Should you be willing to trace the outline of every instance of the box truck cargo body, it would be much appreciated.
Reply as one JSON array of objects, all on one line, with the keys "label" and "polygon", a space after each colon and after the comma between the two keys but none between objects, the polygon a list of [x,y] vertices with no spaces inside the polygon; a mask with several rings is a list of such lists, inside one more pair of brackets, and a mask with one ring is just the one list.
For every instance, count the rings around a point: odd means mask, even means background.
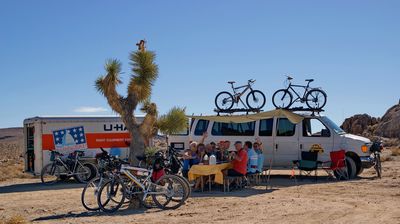
[{"label": "box truck cargo body", "polygon": [[[107,116],[97,117],[93,116],[87,117],[81,116],[77,117],[69,116],[63,117],[37,117],[29,118],[24,120],[24,134],[25,166],[25,171],[38,175],[44,166],[50,162],[50,151],[55,150],[59,151],[65,155],[67,155],[75,150],[84,150],[86,157],[94,157],[101,147],[122,158],[128,158],[129,152],[130,136],[120,117],[113,116],[105,117]],[[135,117],[139,123],[143,121],[143,117]]]}]

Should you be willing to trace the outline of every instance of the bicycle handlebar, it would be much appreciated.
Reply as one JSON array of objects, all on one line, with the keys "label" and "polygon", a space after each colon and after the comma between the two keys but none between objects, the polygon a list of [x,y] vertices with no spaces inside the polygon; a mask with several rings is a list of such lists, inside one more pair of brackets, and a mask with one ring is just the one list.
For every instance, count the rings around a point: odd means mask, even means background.
[{"label": "bicycle handlebar", "polygon": [[257,80],[250,79],[249,78],[248,83],[253,83]]}]

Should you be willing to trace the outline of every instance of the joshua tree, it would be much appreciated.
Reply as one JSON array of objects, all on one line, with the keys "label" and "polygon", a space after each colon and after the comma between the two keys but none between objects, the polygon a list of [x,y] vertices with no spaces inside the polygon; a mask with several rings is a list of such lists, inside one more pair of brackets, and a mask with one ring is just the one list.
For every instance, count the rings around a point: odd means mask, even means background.
[{"label": "joshua tree", "polygon": [[[130,53],[130,64],[132,67],[132,74],[127,89],[127,96],[122,96],[117,92],[116,87],[123,82],[120,80],[121,68],[121,62],[116,59],[109,59],[105,65],[106,74],[98,78],[95,83],[97,90],[104,95],[113,111],[120,115],[130,134],[131,141],[130,146],[129,160],[132,165],[138,164],[136,156],[144,154],[145,146],[149,146],[149,141],[159,130],[167,134],[178,132],[187,127],[187,121],[185,115],[185,109],[175,107],[166,115],[158,117],[157,107],[155,103],[150,102],[152,87],[158,76],[158,67],[155,63],[155,53],[150,51],[146,51],[145,45],[145,41],[141,40],[137,45],[139,50]],[[138,105],[142,105],[141,110],[146,113],[144,120],[140,125],[135,118],[134,113]]]}]

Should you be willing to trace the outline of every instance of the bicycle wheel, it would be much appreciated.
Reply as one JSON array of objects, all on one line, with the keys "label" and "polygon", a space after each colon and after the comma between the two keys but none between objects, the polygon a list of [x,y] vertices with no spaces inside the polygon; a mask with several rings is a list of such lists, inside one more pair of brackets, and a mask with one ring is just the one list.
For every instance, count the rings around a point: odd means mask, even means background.
[{"label": "bicycle wheel", "polygon": [[185,200],[190,197],[191,193],[191,189],[190,184],[188,180],[182,176],[178,175],[172,175],[175,176],[182,181],[185,187]]},{"label": "bicycle wheel", "polygon": [[[151,194],[147,194],[145,198],[144,199],[144,194],[142,191],[139,195],[138,193],[138,198],[142,206],[149,209],[153,208],[157,208],[158,206],[155,202]],[[150,188],[149,191],[154,191],[154,189]]]},{"label": "bicycle wheel", "polygon": [[76,174],[74,175],[74,179],[78,181],[80,183],[86,183],[91,180],[92,176],[93,176],[92,171],[92,167],[90,167],[94,165],[88,164],[81,164],[79,162],[76,168]]},{"label": "bicycle wheel", "polygon": [[380,155],[378,152],[375,156],[375,165],[374,167],[376,171],[378,178],[381,178],[382,174],[382,168],[381,164]]},{"label": "bicycle wheel", "polygon": [[124,183],[118,179],[114,179],[112,180],[106,181],[100,188],[97,197],[97,202],[100,209],[105,212],[111,213],[117,211],[124,203],[124,202],[126,195],[126,189]]},{"label": "bicycle wheel", "polygon": [[218,93],[216,97],[215,98],[215,104],[217,108],[217,109],[222,110],[228,110],[232,108],[234,103],[234,99],[231,93],[224,91],[219,93]]},{"label": "bicycle wheel", "polygon": [[292,105],[293,97],[291,93],[286,89],[279,89],[281,90],[277,90],[273,95],[272,100],[273,105],[277,108],[280,108],[287,109]]},{"label": "bicycle wheel", "polygon": [[246,98],[246,102],[248,107],[252,109],[260,109],[265,106],[266,100],[265,94],[258,90],[254,90],[250,92],[249,93]]},{"label": "bicycle wheel", "polygon": [[309,91],[308,91],[305,97],[307,106],[311,109],[321,109],[325,106],[327,99],[327,94],[323,91],[319,89],[313,89]]},{"label": "bicycle wheel", "polygon": [[48,184],[48,185],[56,183],[60,178],[60,169],[55,162],[48,164],[44,167],[43,168],[41,172],[41,180],[43,184]]},{"label": "bicycle wheel", "polygon": [[100,209],[100,207],[98,205],[97,199],[98,197],[99,189],[104,181],[104,179],[99,178],[95,178],[88,182],[84,188],[83,189],[81,196],[81,200],[83,207],[90,211],[95,211]]},{"label": "bicycle wheel", "polygon": [[184,183],[180,179],[175,176],[169,175],[165,175],[156,182],[154,186],[154,191],[152,195],[154,201],[158,206],[159,208],[164,209],[175,209],[181,206],[185,201],[185,195],[186,195]]}]

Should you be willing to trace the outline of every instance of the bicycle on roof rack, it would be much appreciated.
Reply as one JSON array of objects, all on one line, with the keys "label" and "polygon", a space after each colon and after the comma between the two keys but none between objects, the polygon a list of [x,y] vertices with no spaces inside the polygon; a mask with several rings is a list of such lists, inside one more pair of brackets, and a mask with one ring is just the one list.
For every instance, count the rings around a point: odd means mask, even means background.
[{"label": "bicycle on roof rack", "polygon": [[[291,83],[292,77],[288,76],[287,77],[286,81],[289,83],[287,89],[280,89],[276,91],[273,95],[272,99],[273,105],[277,108],[289,109],[291,105],[296,102],[306,103],[307,106],[312,110],[321,110],[326,104],[327,99],[327,95],[322,89],[318,88],[311,88],[309,84],[315,80],[313,79],[306,79],[307,84],[306,86],[302,85],[296,85]],[[293,87],[298,88],[304,88],[304,92],[301,96]],[[293,99],[293,93],[294,93],[297,98]]]},{"label": "bicycle on roof rack", "polygon": [[[253,90],[252,85],[256,80],[249,79],[246,85],[235,87],[234,85],[235,81],[230,81],[228,82],[231,86],[233,93],[232,95],[230,92],[225,91],[219,92],[215,98],[215,104],[217,109],[226,111],[231,109],[233,107],[234,103],[238,104],[240,102],[247,108],[260,110],[265,104],[266,100],[265,95],[259,90]],[[249,89],[250,91],[246,97],[246,103],[243,102],[241,98]],[[238,91],[239,89],[243,89],[242,92]]]}]

